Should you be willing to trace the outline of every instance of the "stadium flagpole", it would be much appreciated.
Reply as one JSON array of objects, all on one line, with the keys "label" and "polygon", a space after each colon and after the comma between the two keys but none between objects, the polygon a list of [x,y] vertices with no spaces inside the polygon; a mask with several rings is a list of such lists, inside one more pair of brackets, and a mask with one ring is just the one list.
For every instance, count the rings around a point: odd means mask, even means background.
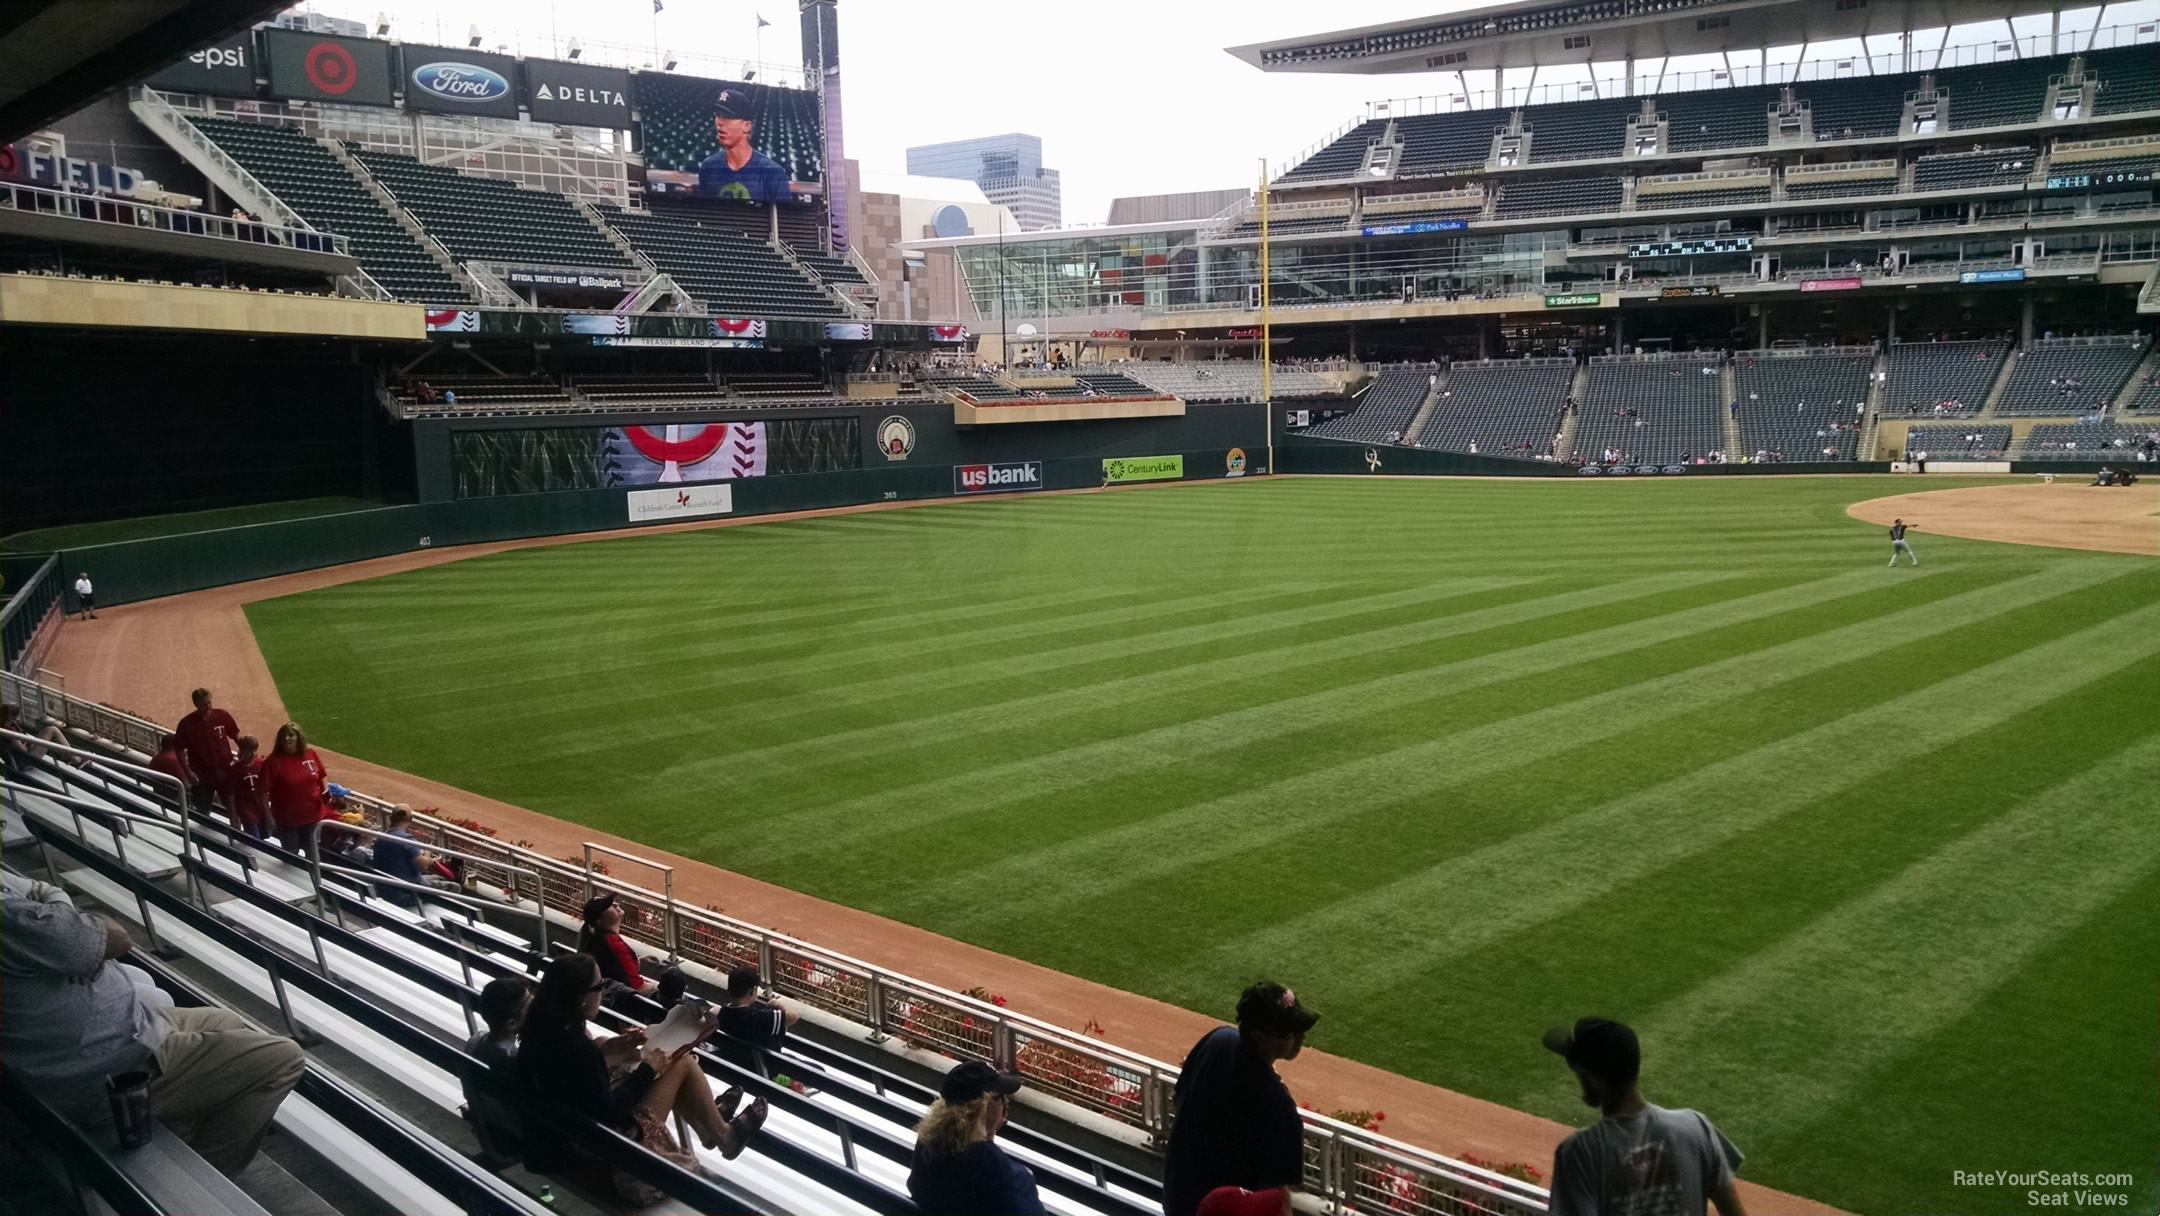
[{"label": "stadium flagpole", "polygon": [[1274,443],[1274,407],[1272,399],[1272,379],[1270,263],[1269,202],[1267,163],[1263,157],[1260,161],[1259,196],[1260,300],[1261,389],[1266,416],[1267,469],[1271,475],[1277,471]]}]

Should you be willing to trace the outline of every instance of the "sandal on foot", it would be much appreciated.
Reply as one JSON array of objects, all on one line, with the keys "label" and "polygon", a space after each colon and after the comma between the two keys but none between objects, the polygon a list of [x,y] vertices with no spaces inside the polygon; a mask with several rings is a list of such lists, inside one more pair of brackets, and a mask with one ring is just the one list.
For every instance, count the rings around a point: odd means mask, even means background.
[{"label": "sandal on foot", "polygon": [[734,1144],[723,1150],[723,1158],[730,1160],[736,1158],[754,1139],[763,1126],[769,1113],[768,1102],[760,1097],[752,1103],[746,1111],[729,1122],[734,1134]]},{"label": "sandal on foot", "polygon": [[739,1086],[732,1086],[722,1094],[717,1104],[724,1121],[733,1121],[745,1095],[745,1091]]}]

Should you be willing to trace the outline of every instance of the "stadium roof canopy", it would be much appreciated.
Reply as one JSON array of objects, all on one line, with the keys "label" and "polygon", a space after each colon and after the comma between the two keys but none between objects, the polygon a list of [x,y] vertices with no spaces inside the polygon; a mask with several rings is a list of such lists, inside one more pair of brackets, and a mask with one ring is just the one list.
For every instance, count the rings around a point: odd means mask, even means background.
[{"label": "stadium roof canopy", "polygon": [[1525,68],[1725,53],[1900,34],[2092,8],[2048,0],[1521,0],[1426,17],[1228,48],[1230,53],[1265,71],[1371,74]]},{"label": "stadium roof canopy", "polygon": [[157,70],[204,44],[267,19],[289,5],[279,0],[7,0],[0,4],[0,65],[0,139],[12,140],[75,109],[105,91]]}]

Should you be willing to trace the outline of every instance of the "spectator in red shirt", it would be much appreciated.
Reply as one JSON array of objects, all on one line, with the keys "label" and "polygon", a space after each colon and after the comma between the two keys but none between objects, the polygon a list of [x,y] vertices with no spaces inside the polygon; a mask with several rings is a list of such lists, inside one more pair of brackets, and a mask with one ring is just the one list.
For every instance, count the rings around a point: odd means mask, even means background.
[{"label": "spectator in red shirt", "polygon": [[197,687],[190,696],[195,709],[180,721],[176,729],[188,767],[200,784],[191,794],[200,809],[206,809],[213,798],[222,791],[227,773],[233,765],[233,745],[240,732],[234,719],[228,712],[213,707],[211,691]]},{"label": "spectator in red shirt", "polygon": [[262,783],[277,838],[285,848],[305,849],[309,828],[326,817],[327,774],[318,754],[308,745],[298,725],[288,722],[280,727],[274,739],[272,753],[262,761]]},{"label": "spectator in red shirt", "polygon": [[195,783],[184,758],[178,734],[168,734],[160,739],[159,750],[148,763],[149,768],[181,781],[184,785],[192,788]]},{"label": "spectator in red shirt", "polygon": [[589,900],[584,907],[584,924],[579,937],[578,951],[592,956],[598,963],[602,977],[622,984],[639,994],[649,994],[658,988],[657,980],[642,976],[637,957],[618,932],[624,913],[611,892]]},{"label": "spectator in red shirt", "polygon": [[240,735],[237,741],[239,754],[233,765],[225,771],[222,793],[234,827],[260,840],[268,835],[271,822],[262,774],[263,762],[257,755],[259,744],[253,735]]}]

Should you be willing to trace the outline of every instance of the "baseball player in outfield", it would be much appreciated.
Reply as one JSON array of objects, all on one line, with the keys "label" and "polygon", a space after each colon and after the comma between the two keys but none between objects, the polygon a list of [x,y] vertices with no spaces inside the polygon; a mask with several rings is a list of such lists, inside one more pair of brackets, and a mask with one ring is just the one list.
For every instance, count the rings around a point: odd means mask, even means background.
[{"label": "baseball player in outfield", "polygon": [[1909,526],[1901,518],[1895,520],[1889,529],[1889,534],[1893,547],[1892,555],[1888,565],[1894,569],[1900,552],[1911,559],[1911,564],[1916,567],[1920,564],[1915,553],[1905,538]]}]

